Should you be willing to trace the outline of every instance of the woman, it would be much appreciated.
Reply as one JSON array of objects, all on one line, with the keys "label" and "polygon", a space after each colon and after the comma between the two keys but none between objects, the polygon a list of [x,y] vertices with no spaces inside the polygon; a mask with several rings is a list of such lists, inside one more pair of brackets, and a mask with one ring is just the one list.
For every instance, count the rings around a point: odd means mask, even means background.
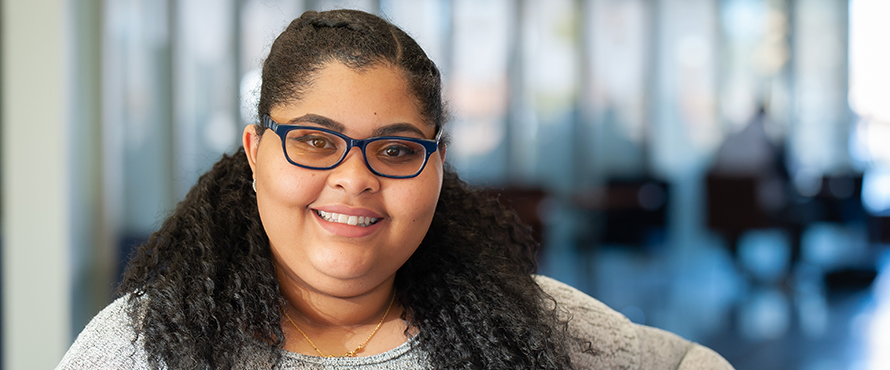
[{"label": "woman", "polygon": [[130,261],[121,288],[121,297],[93,319],[63,359],[59,368],[316,368],[419,369],[716,368],[731,368],[719,355],[667,333],[635,325],[588,296],[548,278],[534,277],[536,244],[514,214],[467,187],[444,163],[447,139],[443,137],[445,116],[438,70],[409,35],[375,16],[357,11],[306,12],[277,38],[264,65],[258,115],[262,122],[244,129],[242,150],[223,158],[199,181],[160,228]]}]

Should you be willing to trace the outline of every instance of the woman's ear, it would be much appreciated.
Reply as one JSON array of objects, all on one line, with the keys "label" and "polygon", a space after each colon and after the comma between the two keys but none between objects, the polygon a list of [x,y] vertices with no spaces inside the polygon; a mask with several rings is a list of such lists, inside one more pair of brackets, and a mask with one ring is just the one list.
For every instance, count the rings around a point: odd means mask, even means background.
[{"label": "woman's ear", "polygon": [[447,146],[445,145],[441,145],[441,147],[437,150],[439,153],[441,160],[443,164],[445,163],[447,148]]},{"label": "woman's ear", "polygon": [[261,138],[257,131],[257,126],[252,124],[245,126],[242,137],[242,143],[251,169],[255,174],[258,150]]}]

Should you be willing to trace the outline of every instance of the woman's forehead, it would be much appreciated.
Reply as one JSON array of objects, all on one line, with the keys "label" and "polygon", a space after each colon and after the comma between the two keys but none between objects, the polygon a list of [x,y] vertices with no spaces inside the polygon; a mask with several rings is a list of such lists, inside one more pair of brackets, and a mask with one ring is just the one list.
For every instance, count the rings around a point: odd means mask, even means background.
[{"label": "woman's forehead", "polygon": [[285,123],[311,114],[346,126],[357,125],[368,125],[375,126],[407,123],[418,127],[426,136],[431,135],[435,127],[428,123],[420,109],[416,98],[409,87],[403,74],[399,69],[384,65],[359,69],[350,68],[340,63],[329,63],[313,76],[311,85],[297,97],[272,108],[270,114],[275,121]]}]

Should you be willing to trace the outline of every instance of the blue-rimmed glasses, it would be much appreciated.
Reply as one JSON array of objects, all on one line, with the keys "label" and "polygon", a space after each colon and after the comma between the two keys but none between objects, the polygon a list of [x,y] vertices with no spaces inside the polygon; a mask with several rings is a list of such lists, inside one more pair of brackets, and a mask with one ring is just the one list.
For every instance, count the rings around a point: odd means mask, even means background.
[{"label": "blue-rimmed glasses", "polygon": [[360,147],[367,167],[376,175],[391,178],[412,178],[421,173],[432,154],[437,151],[442,130],[438,130],[434,140],[394,136],[381,136],[361,140],[353,139],[338,132],[318,127],[297,125],[279,124],[266,114],[263,118],[264,126],[271,129],[281,138],[283,150],[287,159],[291,164],[308,169],[323,170],[331,169],[343,162],[352,147]]}]

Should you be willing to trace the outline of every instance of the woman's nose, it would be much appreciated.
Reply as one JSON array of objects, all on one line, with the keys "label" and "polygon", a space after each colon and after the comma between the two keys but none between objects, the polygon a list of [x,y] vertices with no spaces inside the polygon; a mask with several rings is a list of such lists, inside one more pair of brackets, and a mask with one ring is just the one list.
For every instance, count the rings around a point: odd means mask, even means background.
[{"label": "woman's nose", "polygon": [[332,171],[328,178],[328,182],[332,187],[341,188],[350,194],[357,195],[366,192],[374,193],[380,189],[380,178],[372,172],[368,167],[364,159],[360,148],[354,146],[346,156],[342,163],[330,171]]}]

